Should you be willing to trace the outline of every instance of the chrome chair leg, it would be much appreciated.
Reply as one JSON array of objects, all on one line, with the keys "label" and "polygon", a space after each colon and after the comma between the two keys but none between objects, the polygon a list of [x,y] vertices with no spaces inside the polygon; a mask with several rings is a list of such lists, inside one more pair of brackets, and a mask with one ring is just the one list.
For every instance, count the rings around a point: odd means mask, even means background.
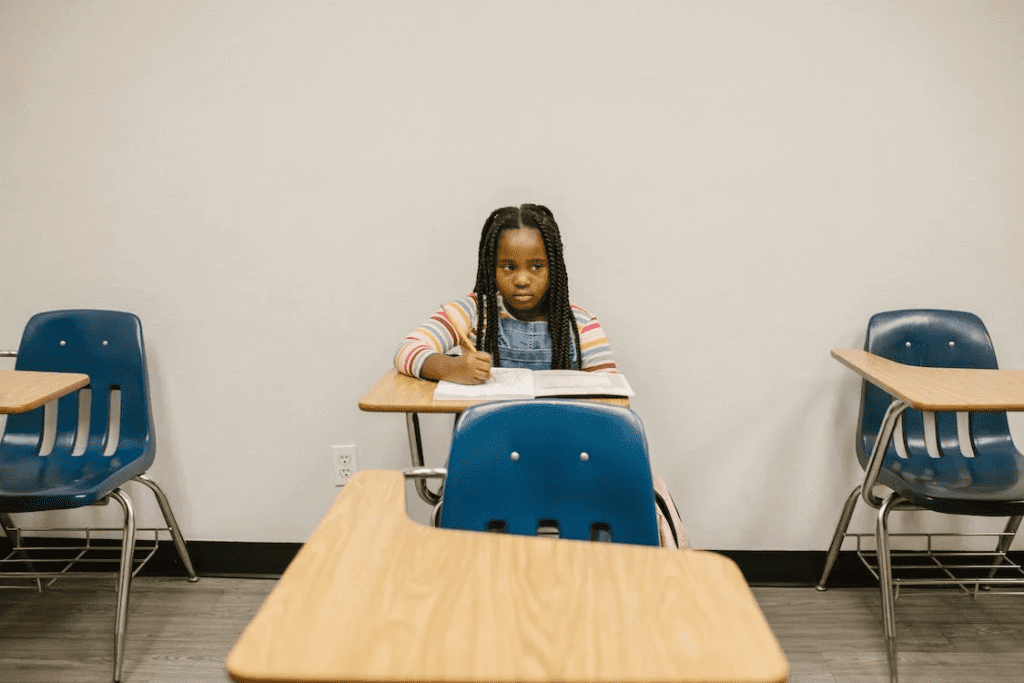
[{"label": "chrome chair leg", "polygon": [[180,531],[168,500],[161,488],[150,478],[146,475],[137,475],[134,479],[150,488],[154,494],[161,510],[179,556],[185,567],[190,582],[198,582],[198,577],[193,567],[184,538]]},{"label": "chrome chair leg", "polygon": [[115,620],[113,682],[120,683],[125,649],[129,597],[132,575],[136,529],[136,520],[134,507],[128,494],[119,488],[112,491],[109,497],[118,501],[124,512],[124,524],[120,566],[117,585],[117,594]]},{"label": "chrome chair leg", "polygon": [[[35,568],[27,552],[22,547],[22,536],[20,532],[14,524],[12,519],[8,513],[0,513],[0,527],[11,543],[16,554],[24,561],[30,572],[35,572]],[[42,584],[41,579],[37,577],[35,580],[38,592],[42,592]]]},{"label": "chrome chair leg", "polygon": [[826,583],[834,564],[837,559],[861,491],[861,486],[857,485],[853,490],[845,503],[827,555],[822,575],[815,587],[819,592],[827,589]]},{"label": "chrome chair leg", "polygon": [[0,513],[0,528],[2,528],[5,534],[15,548],[20,547],[21,543],[20,533],[17,531],[12,519],[8,513]]},{"label": "chrome chair leg", "polygon": [[1004,529],[1003,534],[1000,538],[996,548],[997,555],[994,560],[993,566],[989,574],[988,578],[994,578],[998,570],[999,566],[1003,561],[1003,556],[1009,549],[1014,539],[1018,529],[1024,516],[1010,517]]},{"label": "chrome chair leg", "polygon": [[882,602],[883,629],[891,683],[898,683],[896,632],[895,609],[895,597],[893,589],[893,581],[888,529],[888,516],[890,512],[902,499],[898,494],[894,493],[887,497],[879,509],[876,524],[876,536],[879,578]]}]

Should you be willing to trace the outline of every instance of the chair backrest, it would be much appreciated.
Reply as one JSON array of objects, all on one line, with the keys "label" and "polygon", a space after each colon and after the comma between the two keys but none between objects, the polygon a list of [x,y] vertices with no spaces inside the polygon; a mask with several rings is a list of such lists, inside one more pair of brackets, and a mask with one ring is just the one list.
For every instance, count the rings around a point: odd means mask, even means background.
[{"label": "chair backrest", "polygon": [[447,467],[439,525],[448,528],[536,535],[540,527],[557,527],[559,537],[581,540],[599,540],[646,545],[660,545],[646,439],[640,418],[627,408],[583,401],[529,400],[496,402],[474,406],[464,411],[457,420]]},{"label": "chair backrest", "polygon": [[[986,328],[978,316],[968,312],[928,309],[910,309],[885,312],[872,316],[868,324],[865,345],[867,351],[903,364],[931,367],[997,369],[996,355]],[[897,471],[904,478],[952,479],[965,477],[963,456],[972,457],[984,450],[995,452],[1012,445],[1006,413],[971,413],[969,419],[970,443],[963,443],[956,413],[935,413],[935,441],[930,452],[927,444],[925,419],[921,412],[909,409],[902,414],[902,439],[897,431],[893,441],[900,440],[907,457],[903,459],[891,443],[886,456],[886,468]],[[866,466],[883,417],[893,399],[885,392],[867,381],[863,383],[857,446],[857,452],[862,466]],[[971,468],[999,465],[995,463],[971,462]]]},{"label": "chair backrest", "polygon": [[[141,324],[138,317],[131,313],[100,310],[61,310],[36,314],[28,322],[23,334],[15,365],[18,370],[85,373],[89,375],[88,429],[79,436],[80,406],[85,396],[84,389],[59,399],[57,406],[56,433],[51,453],[58,460],[75,452],[79,462],[104,458],[104,469],[121,468],[130,460],[141,459],[139,466],[151,464],[153,457],[153,434],[147,371]],[[39,451],[42,444],[43,407],[27,413],[9,416],[0,449],[5,457]],[[108,433],[112,420],[111,410],[118,432]],[[77,438],[86,438],[84,452]],[[111,453],[113,444],[116,439],[116,453]]]}]

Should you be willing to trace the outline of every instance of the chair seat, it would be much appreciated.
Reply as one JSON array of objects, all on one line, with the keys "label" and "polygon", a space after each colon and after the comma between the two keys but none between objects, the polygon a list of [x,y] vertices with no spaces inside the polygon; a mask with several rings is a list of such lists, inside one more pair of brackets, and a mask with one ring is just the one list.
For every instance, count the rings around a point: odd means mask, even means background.
[{"label": "chair seat", "polygon": [[61,458],[31,455],[27,457],[8,458],[0,463],[0,512],[12,513],[75,508],[92,504],[136,476],[145,473],[153,459],[119,451],[115,456],[89,455]]},{"label": "chair seat", "polygon": [[[974,439],[974,457],[965,456],[957,443],[947,441],[940,445],[942,457],[934,458],[929,455],[923,441],[912,440],[907,444],[908,458],[899,457],[891,443],[888,448],[879,481],[916,505],[942,513],[987,516],[1010,516],[1024,513],[1024,458],[1007,434],[1000,437],[987,436]],[[863,442],[860,450],[866,454],[871,447]]]},{"label": "chair seat", "polygon": [[929,459],[924,464],[919,457],[913,463],[897,458],[882,471],[879,481],[916,505],[941,513],[986,516],[1010,516],[1024,514],[1024,480],[1020,475],[1024,470],[1024,457],[1011,446],[1005,453],[996,454],[989,452],[982,458],[948,457]]}]

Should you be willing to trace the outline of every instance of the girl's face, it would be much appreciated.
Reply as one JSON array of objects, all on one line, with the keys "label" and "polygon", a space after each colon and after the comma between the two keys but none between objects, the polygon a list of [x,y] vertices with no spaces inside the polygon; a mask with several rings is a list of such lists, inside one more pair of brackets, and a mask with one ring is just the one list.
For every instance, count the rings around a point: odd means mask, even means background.
[{"label": "girl's face", "polygon": [[497,287],[503,298],[507,309],[517,318],[524,321],[547,321],[547,293],[549,280],[548,263],[543,240],[539,230],[532,228],[518,228],[502,231],[498,238],[496,258],[497,265],[496,274]]}]

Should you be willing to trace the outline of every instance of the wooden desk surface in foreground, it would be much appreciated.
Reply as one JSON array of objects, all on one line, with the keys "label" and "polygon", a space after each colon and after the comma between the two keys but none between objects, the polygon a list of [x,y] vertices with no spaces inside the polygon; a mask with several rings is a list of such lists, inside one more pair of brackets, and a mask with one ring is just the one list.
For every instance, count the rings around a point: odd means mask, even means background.
[{"label": "wooden desk surface in foreground", "polygon": [[[469,401],[444,400],[436,401],[432,397],[437,382],[421,380],[399,373],[394,369],[390,369],[359,401],[360,410],[371,412],[447,413],[459,413],[472,405],[487,402],[483,400]],[[625,398],[587,398],[591,400],[629,407],[629,400]]]},{"label": "wooden desk surface in foreground", "polygon": [[1024,410],[1024,371],[924,367],[902,364],[860,349],[834,349],[832,356],[894,397],[903,400],[917,410],[930,411],[1007,411]]},{"label": "wooden desk surface in foreground", "polygon": [[54,399],[65,395],[88,384],[89,375],[74,373],[41,372],[18,370],[0,370],[0,413],[5,414],[23,413],[34,409]]},{"label": "wooden desk surface in foreground", "polygon": [[342,492],[236,644],[226,663],[232,679],[242,682],[269,681],[512,682],[752,682],[786,681],[789,665],[738,568],[731,560],[713,553],[446,530],[428,527],[409,520],[405,510],[405,482],[398,471],[359,472]]}]

